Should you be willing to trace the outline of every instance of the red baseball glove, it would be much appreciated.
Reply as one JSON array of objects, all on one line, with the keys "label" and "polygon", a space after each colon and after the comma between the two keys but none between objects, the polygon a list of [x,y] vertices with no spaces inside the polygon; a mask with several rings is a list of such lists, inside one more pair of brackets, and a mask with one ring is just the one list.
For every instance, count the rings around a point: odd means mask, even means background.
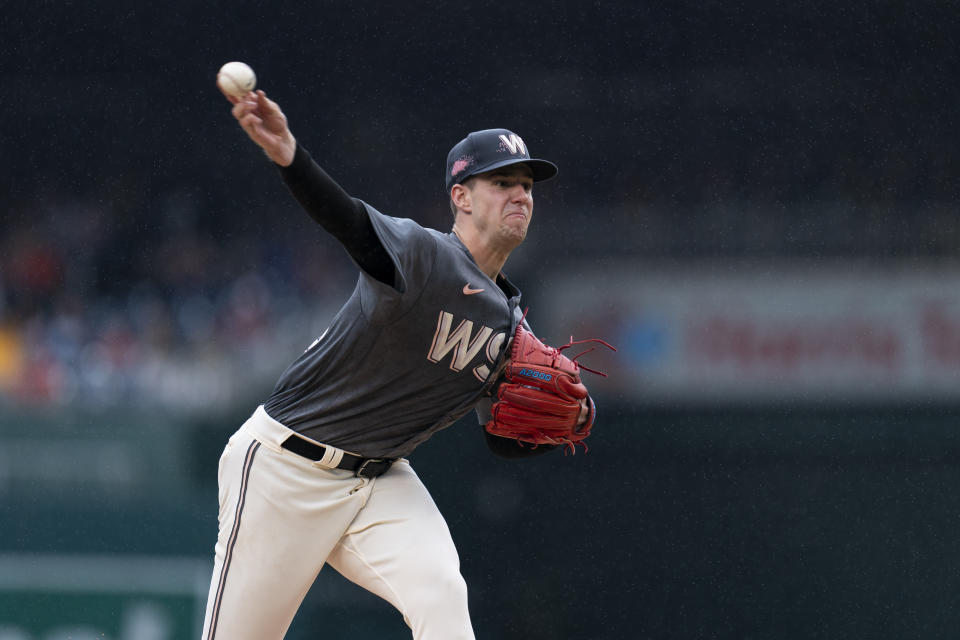
[{"label": "red baseball glove", "polygon": [[[592,348],[570,359],[560,353],[574,344],[597,342],[616,350],[604,341],[595,339],[574,341],[557,348],[546,345],[524,326],[520,321],[512,341],[510,359],[505,369],[504,378],[497,390],[496,399],[492,406],[492,418],[484,427],[492,435],[509,438],[532,444],[568,445],[574,452],[577,444],[587,445],[582,442],[590,433],[595,417],[595,407],[580,376],[580,368],[603,375],[579,364],[575,360]],[[589,413],[583,424],[578,424],[582,408],[581,401],[586,401]]]}]

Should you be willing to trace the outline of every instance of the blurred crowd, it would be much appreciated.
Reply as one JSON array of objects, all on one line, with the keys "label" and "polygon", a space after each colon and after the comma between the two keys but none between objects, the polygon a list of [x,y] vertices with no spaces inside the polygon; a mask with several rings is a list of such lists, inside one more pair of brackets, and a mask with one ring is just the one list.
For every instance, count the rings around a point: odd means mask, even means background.
[{"label": "blurred crowd", "polygon": [[[225,222],[223,217],[205,223],[204,200],[181,189],[164,194],[153,222],[130,222],[123,201],[45,194],[18,203],[0,233],[0,404],[110,406],[132,402],[142,406],[203,410],[227,406],[248,389],[264,390],[287,362],[317,335],[355,284],[356,269],[339,246],[298,212],[292,199],[263,203],[256,215],[271,228]],[[634,259],[663,259],[760,257],[923,258],[956,257],[960,240],[953,208],[942,203],[825,202],[783,204],[761,198],[741,203],[621,203],[617,208],[591,209],[553,196],[552,211],[543,213],[518,261],[526,267],[526,284],[535,283],[537,268],[548,269],[557,264],[556,246],[563,246],[578,260],[605,260],[613,269]],[[275,224],[277,218],[293,220],[293,224]]]},{"label": "blurred crowd", "polygon": [[[117,202],[48,195],[31,201],[9,218],[0,237],[0,403],[101,407],[136,402],[139,406],[197,410],[222,408],[251,385],[259,389],[278,374],[281,362],[312,339],[310,332],[331,318],[327,305],[348,293],[356,274],[343,254],[322,240],[275,229],[269,243],[249,233],[215,232],[198,228],[196,203],[183,193],[174,193],[165,201],[158,225],[128,225],[121,218],[135,214],[117,207]],[[283,252],[270,252],[282,243]]]}]

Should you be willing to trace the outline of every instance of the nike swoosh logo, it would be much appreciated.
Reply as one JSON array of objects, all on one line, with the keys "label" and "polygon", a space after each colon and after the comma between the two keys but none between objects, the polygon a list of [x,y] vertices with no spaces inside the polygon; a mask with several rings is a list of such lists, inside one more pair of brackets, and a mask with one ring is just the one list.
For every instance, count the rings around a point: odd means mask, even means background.
[{"label": "nike swoosh logo", "polygon": [[486,290],[482,289],[472,289],[468,283],[464,286],[462,291],[464,295],[471,295],[480,293]]}]

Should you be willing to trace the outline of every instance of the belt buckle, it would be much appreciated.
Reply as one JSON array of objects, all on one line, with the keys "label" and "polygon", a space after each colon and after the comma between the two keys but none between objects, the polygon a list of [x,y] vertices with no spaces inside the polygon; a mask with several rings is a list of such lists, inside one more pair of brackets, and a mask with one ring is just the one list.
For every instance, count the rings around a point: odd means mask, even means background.
[{"label": "belt buckle", "polygon": [[375,478],[385,473],[392,466],[393,460],[378,458],[370,458],[364,460],[355,472],[355,476],[366,478]]}]

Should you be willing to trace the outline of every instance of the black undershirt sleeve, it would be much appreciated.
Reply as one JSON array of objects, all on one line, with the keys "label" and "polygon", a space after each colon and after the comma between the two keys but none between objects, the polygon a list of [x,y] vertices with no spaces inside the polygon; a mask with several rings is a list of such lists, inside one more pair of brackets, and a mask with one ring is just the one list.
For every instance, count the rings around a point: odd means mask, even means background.
[{"label": "black undershirt sleeve", "polygon": [[352,197],[315,162],[305,148],[298,144],[293,162],[288,168],[277,165],[283,180],[295,198],[312,218],[339,241],[359,266],[373,278],[390,286],[395,286],[395,269],[391,259],[376,233],[362,202]]}]

